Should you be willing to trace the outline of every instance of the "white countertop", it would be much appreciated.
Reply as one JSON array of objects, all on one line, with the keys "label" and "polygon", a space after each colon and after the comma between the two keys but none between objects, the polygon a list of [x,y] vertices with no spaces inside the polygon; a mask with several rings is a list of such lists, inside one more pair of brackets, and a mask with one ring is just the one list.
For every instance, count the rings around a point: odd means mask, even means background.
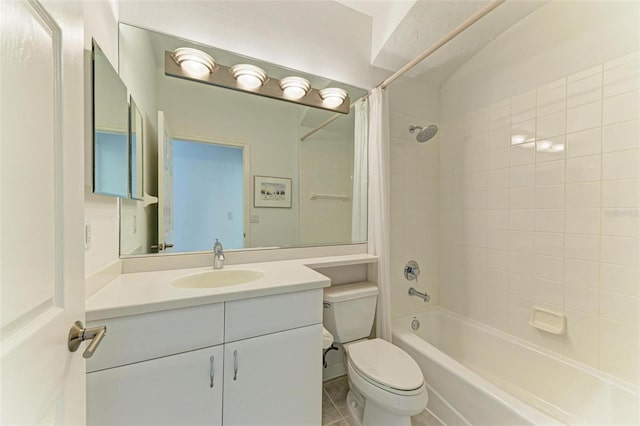
[{"label": "white countertop", "polygon": [[182,269],[122,274],[86,300],[86,321],[93,321],[110,318],[213,303],[327,287],[331,285],[330,279],[310,268],[344,266],[377,262],[377,257],[365,254],[314,258],[225,266],[223,270],[256,270],[264,273],[264,277],[248,283],[216,288],[178,288],[171,284],[173,280],[186,275],[212,270],[212,267]]}]

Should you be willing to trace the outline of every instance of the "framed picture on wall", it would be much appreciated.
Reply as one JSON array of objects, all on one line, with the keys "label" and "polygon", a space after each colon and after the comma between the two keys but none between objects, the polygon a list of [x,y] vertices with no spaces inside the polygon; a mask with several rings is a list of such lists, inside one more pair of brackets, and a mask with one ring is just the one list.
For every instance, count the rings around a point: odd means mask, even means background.
[{"label": "framed picture on wall", "polygon": [[254,207],[258,208],[262,207],[269,208],[292,208],[292,178],[287,178],[260,176],[254,175]]}]

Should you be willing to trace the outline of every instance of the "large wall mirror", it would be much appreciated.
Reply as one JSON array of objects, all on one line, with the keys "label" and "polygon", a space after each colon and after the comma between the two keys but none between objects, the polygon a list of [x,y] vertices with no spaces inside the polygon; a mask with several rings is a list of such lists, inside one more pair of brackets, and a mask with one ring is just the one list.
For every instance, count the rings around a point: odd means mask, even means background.
[{"label": "large wall mirror", "polygon": [[[219,239],[226,249],[273,248],[355,243],[366,241],[367,217],[367,119],[366,90],[242,56],[223,50],[121,23],[119,29],[120,76],[135,99],[144,127],[140,130],[144,139],[144,184],[142,201],[124,200],[121,204],[121,256],[157,253],[178,253],[211,250],[215,239]],[[270,78],[280,79],[293,74],[306,78],[314,88],[339,87],[347,90],[352,106],[347,115],[165,75],[165,53],[180,47],[196,48],[210,54],[218,63],[228,66],[240,63],[254,64],[265,70]]]}]

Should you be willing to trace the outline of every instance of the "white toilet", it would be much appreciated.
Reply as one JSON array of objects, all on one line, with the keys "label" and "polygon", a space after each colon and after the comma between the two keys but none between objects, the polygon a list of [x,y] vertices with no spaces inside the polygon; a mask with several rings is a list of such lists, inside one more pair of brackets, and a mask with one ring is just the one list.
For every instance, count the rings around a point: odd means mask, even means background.
[{"label": "white toilet", "polygon": [[416,362],[403,350],[382,339],[367,340],[374,320],[378,290],[375,284],[366,282],[332,287],[324,289],[324,307],[323,320],[324,326],[333,335],[335,342],[343,344],[346,352],[349,389],[346,401],[352,416],[362,426],[411,426],[410,417],[420,413],[426,408],[428,396],[422,373]]}]

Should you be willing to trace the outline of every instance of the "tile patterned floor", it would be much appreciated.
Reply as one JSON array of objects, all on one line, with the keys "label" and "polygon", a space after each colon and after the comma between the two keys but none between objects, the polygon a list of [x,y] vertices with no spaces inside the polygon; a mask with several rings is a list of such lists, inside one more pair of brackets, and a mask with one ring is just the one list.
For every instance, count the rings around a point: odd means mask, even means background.
[{"label": "tile patterned floor", "polygon": [[[346,398],[348,387],[346,376],[342,376],[323,383],[322,416],[322,426],[355,426],[356,424],[349,412],[346,403]],[[417,416],[412,417],[412,426],[445,426],[429,412],[426,410]]]}]

